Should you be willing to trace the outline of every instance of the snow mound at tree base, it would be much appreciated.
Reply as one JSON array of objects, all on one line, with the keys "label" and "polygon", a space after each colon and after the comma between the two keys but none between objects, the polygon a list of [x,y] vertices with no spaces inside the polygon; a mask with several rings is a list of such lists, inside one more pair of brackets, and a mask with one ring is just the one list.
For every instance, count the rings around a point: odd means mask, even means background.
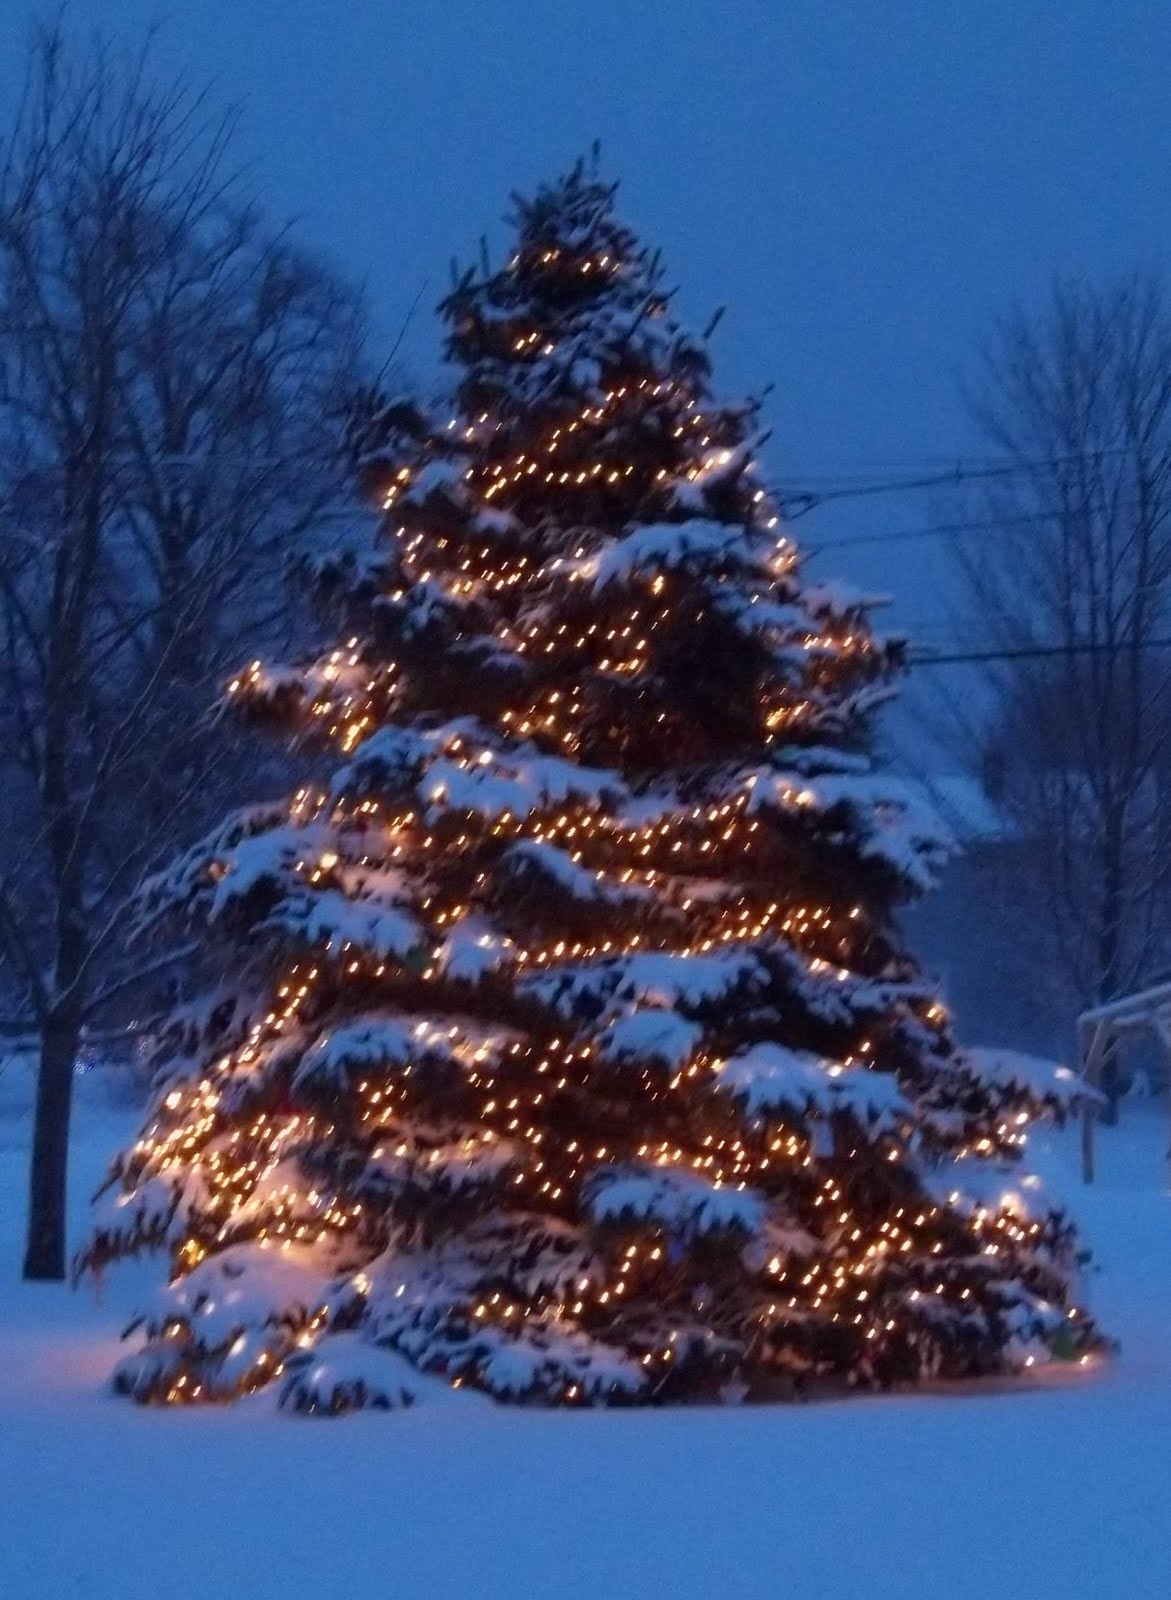
[{"label": "snow mound at tree base", "polygon": [[443,1404],[488,1405],[487,1398],[469,1389],[461,1389],[441,1378],[424,1374],[397,1352],[371,1344],[355,1332],[332,1336],[325,1351],[287,1360],[286,1368],[291,1374],[281,1390],[280,1405],[302,1415],[339,1415],[355,1409],[396,1410],[422,1402]]}]

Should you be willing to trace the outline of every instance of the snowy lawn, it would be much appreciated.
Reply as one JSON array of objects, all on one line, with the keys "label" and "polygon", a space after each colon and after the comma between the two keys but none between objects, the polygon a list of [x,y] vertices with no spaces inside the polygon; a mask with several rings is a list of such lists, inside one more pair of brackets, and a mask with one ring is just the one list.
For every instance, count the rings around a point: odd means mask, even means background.
[{"label": "snowy lawn", "polygon": [[[1085,1193],[1071,1176],[1076,1136],[1049,1150],[1043,1169],[1061,1176],[1100,1258],[1091,1297],[1102,1322],[1125,1346],[1117,1365],[1011,1393],[875,1398],[792,1407],[544,1414],[464,1405],[330,1421],[273,1416],[268,1401],[227,1412],[141,1411],[103,1391],[133,1287],[129,1272],[111,1284],[105,1297],[19,1282],[27,1116],[0,1074],[0,1597],[7,1600],[152,1596],[409,1600],[572,1597],[901,1597],[994,1600],[1171,1596],[1171,1204],[1165,1191],[1165,1117],[1143,1106],[1129,1110],[1122,1130],[1101,1134],[1101,1184]],[[91,1090],[80,1107],[73,1198],[78,1231],[95,1178],[134,1120]]]}]

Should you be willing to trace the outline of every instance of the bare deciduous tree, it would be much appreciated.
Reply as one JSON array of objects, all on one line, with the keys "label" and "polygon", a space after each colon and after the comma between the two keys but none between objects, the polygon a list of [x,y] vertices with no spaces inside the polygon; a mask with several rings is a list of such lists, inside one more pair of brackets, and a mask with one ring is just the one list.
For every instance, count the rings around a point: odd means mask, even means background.
[{"label": "bare deciduous tree", "polygon": [[281,569],[337,491],[331,416],[357,379],[362,318],[355,295],[242,203],[227,164],[234,118],[211,116],[203,96],[152,81],[148,52],[128,62],[99,42],[79,52],[56,30],[38,38],[0,174],[0,794],[12,824],[0,853],[0,950],[9,993],[38,1036],[40,1056],[31,1171],[26,1276],[56,1278],[65,1274],[65,1177],[72,1076],[84,1025],[147,976],[124,950],[127,898],[167,845],[222,805],[229,746],[206,716],[217,678],[251,638],[269,641],[282,616]]},{"label": "bare deciduous tree", "polygon": [[1167,964],[1171,924],[1167,895],[1171,871],[1171,546],[1171,315],[1158,282],[1137,277],[1103,288],[1059,286],[1040,320],[1018,312],[997,326],[972,395],[975,419],[1009,471],[984,479],[976,499],[987,531],[965,539],[958,551],[970,641],[1011,657],[986,666],[994,713],[969,733],[968,751],[993,778],[1018,834],[1021,851],[1045,956],[1058,963],[1076,1003],[1100,1001],[1131,988]]}]

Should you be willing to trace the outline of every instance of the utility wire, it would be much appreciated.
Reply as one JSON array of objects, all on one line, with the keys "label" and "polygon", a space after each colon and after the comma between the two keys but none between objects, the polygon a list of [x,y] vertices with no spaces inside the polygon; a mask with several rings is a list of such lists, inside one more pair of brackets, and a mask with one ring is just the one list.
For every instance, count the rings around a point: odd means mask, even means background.
[{"label": "utility wire", "polygon": [[952,469],[934,474],[858,483],[829,479],[825,488],[784,487],[783,483],[778,484],[777,493],[788,519],[794,520],[823,505],[834,501],[951,487],[971,482],[1000,479],[1129,454],[1128,446],[1102,450],[1079,452],[1063,456],[999,463],[988,461],[978,465],[957,460]]},{"label": "utility wire", "polygon": [[806,543],[802,547],[807,556],[812,557],[826,551],[903,541],[909,541],[939,537],[955,537],[978,532],[993,533],[1055,520],[1071,514],[1066,508],[1054,508],[993,518],[976,519],[855,535]]},{"label": "utility wire", "polygon": [[[1124,446],[1030,459],[999,458],[995,456],[906,458],[908,463],[946,462],[935,472],[876,479],[871,473],[791,474],[773,481],[779,490],[787,483],[791,498],[821,500],[849,496],[943,487],[959,482],[1004,477],[1129,454],[1131,448]],[[218,451],[211,449],[205,452],[116,452],[117,464],[136,466],[145,456],[154,467],[190,468],[205,471],[218,465],[289,466],[302,459],[321,466],[320,453],[296,451],[268,452],[243,449]],[[891,462],[893,471],[901,464]]]},{"label": "utility wire", "polygon": [[1171,638],[1154,638],[1141,641],[1066,643],[1015,647],[987,650],[954,651],[946,653],[911,653],[908,665],[914,667],[977,663],[985,662],[1066,657],[1151,649],[1171,649]]}]

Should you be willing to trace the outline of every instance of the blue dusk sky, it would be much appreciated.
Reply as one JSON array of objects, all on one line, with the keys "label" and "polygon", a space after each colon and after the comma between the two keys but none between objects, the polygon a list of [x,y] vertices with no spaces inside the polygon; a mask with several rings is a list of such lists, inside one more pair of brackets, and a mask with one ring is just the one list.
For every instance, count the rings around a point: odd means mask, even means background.
[{"label": "blue dusk sky", "polygon": [[[1102,276],[1163,262],[1171,235],[1171,4],[1166,0],[546,0],[187,0],[71,0],[67,20],[132,40],[159,23],[158,63],[245,105],[241,150],[270,209],[367,286],[387,345],[420,295],[400,356],[423,384],[435,377],[436,326],[429,309],[445,286],[451,256],[470,257],[482,232],[499,244],[508,192],[556,173],[600,137],[606,173],[621,180],[623,212],[664,254],[686,314],[697,323],[728,304],[714,343],[720,389],[733,394],[770,384],[768,464],[782,483],[916,471],[975,450],[954,381],[990,314],[1014,299],[1039,300],[1055,273]],[[894,592],[897,618],[941,639],[948,633],[937,586],[946,550],[929,540],[865,545],[818,556],[814,570]],[[805,518],[794,530],[813,543],[921,525],[932,513],[922,495],[839,503]],[[0,11],[0,94],[11,95],[34,9],[9,0]]]}]

